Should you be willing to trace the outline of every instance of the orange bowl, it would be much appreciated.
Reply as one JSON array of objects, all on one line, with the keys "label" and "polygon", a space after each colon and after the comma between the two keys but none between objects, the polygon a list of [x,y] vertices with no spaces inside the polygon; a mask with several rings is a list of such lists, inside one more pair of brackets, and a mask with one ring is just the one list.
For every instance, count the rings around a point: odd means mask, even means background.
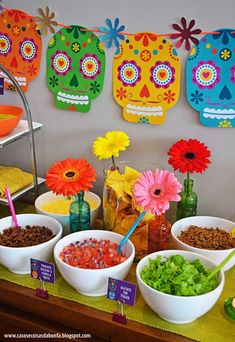
[{"label": "orange bowl", "polygon": [[0,105],[0,137],[4,136],[10,133],[18,124],[23,114],[23,110],[21,107],[5,105]]}]

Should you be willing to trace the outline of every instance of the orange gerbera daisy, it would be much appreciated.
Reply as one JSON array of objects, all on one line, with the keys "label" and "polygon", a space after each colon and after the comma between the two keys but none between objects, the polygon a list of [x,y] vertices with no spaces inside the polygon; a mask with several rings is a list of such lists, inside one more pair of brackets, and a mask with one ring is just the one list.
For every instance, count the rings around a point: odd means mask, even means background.
[{"label": "orange gerbera daisy", "polygon": [[69,158],[62,161],[54,163],[54,165],[47,171],[46,178],[46,183],[47,187],[53,191],[54,193],[59,194],[66,196],[75,195],[73,194],[78,193],[82,190],[87,192],[92,186],[93,188],[92,182],[96,181],[96,172],[94,168],[84,159],[75,159]]}]

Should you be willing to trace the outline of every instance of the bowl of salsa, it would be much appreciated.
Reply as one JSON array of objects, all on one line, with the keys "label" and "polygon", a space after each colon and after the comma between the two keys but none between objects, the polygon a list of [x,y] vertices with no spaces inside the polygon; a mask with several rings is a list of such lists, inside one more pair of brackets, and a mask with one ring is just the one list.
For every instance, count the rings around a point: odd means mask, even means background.
[{"label": "bowl of salsa", "polygon": [[97,230],[93,229],[91,230],[82,231],[70,234],[62,238],[56,245],[54,249],[54,258],[59,272],[68,284],[81,294],[88,296],[102,296],[107,294],[108,278],[124,279],[132,266],[135,254],[135,248],[132,242],[128,240],[121,249],[121,253],[118,253],[117,248],[123,237],[123,236],[117,233],[105,230]]}]

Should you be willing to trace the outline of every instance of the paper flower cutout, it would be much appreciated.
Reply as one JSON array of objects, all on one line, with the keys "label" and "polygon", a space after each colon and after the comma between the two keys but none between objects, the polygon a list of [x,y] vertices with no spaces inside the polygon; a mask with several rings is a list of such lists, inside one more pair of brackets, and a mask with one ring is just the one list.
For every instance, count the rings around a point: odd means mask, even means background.
[{"label": "paper flower cutout", "polygon": [[188,141],[181,139],[172,146],[167,153],[170,157],[167,163],[171,164],[174,170],[179,170],[179,172],[183,173],[187,172],[192,173],[196,172],[197,173],[201,173],[206,170],[210,161],[208,158],[210,157],[211,153],[205,144],[196,139],[189,139]]},{"label": "paper flower cutout", "polygon": [[108,27],[104,27],[104,26],[99,27],[100,31],[101,31],[105,34],[104,35],[100,37],[101,42],[103,42],[107,40],[107,47],[110,48],[111,48],[113,44],[113,42],[117,49],[119,49],[119,44],[120,46],[119,40],[123,40],[126,38],[125,37],[121,32],[125,29],[125,25],[120,25],[122,26],[118,27],[119,23],[119,19],[117,17],[115,20],[113,25],[112,22],[108,17],[106,20],[106,23]]},{"label": "paper flower cutout", "polygon": [[41,16],[36,16],[34,17],[34,21],[39,23],[37,26],[37,30],[39,30],[43,33],[41,34],[47,35],[49,29],[52,35],[53,34],[55,33],[55,28],[54,30],[53,26],[58,26],[58,22],[54,20],[51,20],[55,17],[55,13],[53,12],[50,13],[49,7],[47,6],[44,13],[43,8],[39,8],[38,11],[40,15]]},{"label": "paper flower cutout", "polygon": [[136,34],[134,38],[136,41],[140,41],[142,39],[144,40],[142,41],[144,46],[147,47],[149,44],[149,39],[154,42],[157,40],[158,36],[156,34],[148,33],[140,33]]},{"label": "paper flower cutout", "polygon": [[185,18],[183,17],[181,18],[182,28],[177,24],[174,24],[172,25],[174,29],[180,32],[180,33],[173,34],[170,36],[172,39],[176,39],[181,38],[177,41],[176,46],[177,48],[181,47],[184,42],[185,42],[185,49],[189,51],[191,47],[190,43],[190,39],[194,44],[198,44],[199,42],[199,40],[192,35],[199,34],[202,32],[201,29],[196,29],[192,30],[192,29],[195,24],[195,20],[191,20],[189,23],[188,28],[187,26],[187,22]]},{"label": "paper flower cutout", "polygon": [[134,195],[137,205],[143,207],[145,211],[149,211],[153,214],[160,215],[164,214],[170,207],[170,201],[180,201],[181,197],[179,195],[182,187],[177,179],[174,174],[166,170],[162,170],[156,169],[156,171],[154,172],[150,170],[142,173],[141,176],[134,185]]},{"label": "paper flower cutout", "polygon": [[222,29],[218,30],[220,31],[214,31],[217,33],[213,34],[213,39],[217,40],[220,39],[221,39],[221,40],[223,44],[223,45],[227,45],[229,43],[230,39],[230,38],[234,38],[234,30]]},{"label": "paper flower cutout", "polygon": [[92,184],[96,179],[96,172],[94,168],[84,159],[75,159],[69,158],[62,161],[54,163],[54,165],[47,171],[46,178],[46,184],[48,188],[58,195],[59,194],[66,196],[75,195],[73,194],[78,193],[82,190],[87,191],[93,186]]}]

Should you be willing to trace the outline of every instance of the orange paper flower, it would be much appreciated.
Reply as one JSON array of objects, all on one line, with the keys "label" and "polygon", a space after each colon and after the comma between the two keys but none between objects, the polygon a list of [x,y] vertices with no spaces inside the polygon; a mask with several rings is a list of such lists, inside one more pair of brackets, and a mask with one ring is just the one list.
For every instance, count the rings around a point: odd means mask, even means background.
[{"label": "orange paper flower", "polygon": [[53,191],[54,193],[59,194],[66,196],[75,195],[73,194],[78,193],[82,190],[87,192],[92,186],[93,188],[92,182],[96,181],[96,172],[94,168],[84,159],[74,159],[70,158],[59,162],[54,163],[54,165],[47,171],[46,178],[46,183],[47,187]]}]

